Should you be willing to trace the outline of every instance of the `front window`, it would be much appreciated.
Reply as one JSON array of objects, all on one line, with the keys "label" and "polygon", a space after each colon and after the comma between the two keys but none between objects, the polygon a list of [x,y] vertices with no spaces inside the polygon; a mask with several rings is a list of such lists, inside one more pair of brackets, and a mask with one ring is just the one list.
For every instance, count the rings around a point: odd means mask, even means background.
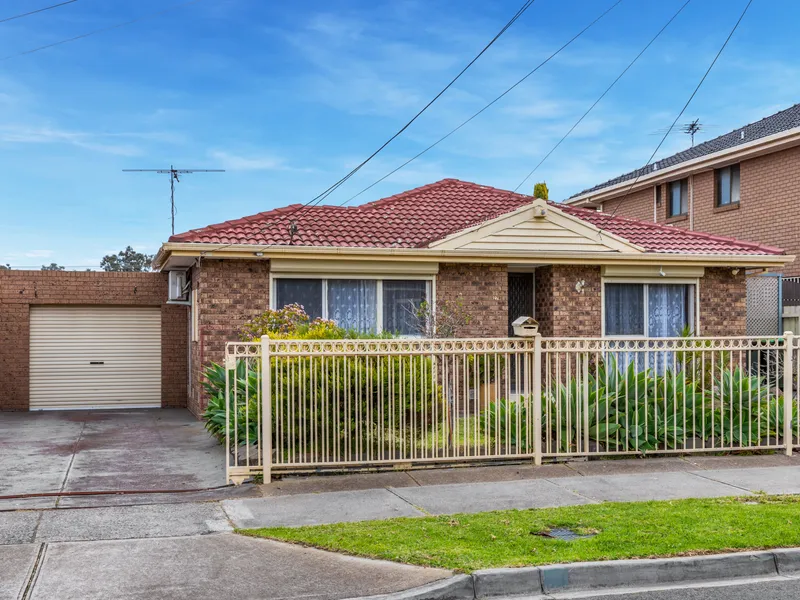
[{"label": "front window", "polygon": [[687,328],[692,329],[694,321],[694,285],[689,284],[617,283],[605,283],[605,332],[606,336],[639,337],[677,337]]},{"label": "front window", "polygon": [[669,183],[669,217],[688,215],[688,179],[684,179],[675,181]]},{"label": "front window", "polygon": [[740,199],[740,169],[738,164],[716,170],[716,206],[725,206],[733,204],[738,204]]},{"label": "front window", "polygon": [[275,283],[275,307],[279,308],[293,303],[300,304],[312,319],[319,317],[335,321],[339,327],[364,333],[387,332],[407,336],[420,335],[418,311],[423,302],[427,301],[430,295],[430,282],[426,280],[327,279],[316,279],[276,278]]}]

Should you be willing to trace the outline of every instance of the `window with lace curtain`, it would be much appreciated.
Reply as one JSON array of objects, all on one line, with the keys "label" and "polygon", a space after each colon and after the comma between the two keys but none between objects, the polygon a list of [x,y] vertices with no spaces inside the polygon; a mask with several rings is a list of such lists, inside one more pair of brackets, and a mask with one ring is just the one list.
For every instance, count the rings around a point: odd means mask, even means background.
[{"label": "window with lace curtain", "polygon": [[610,336],[672,337],[680,335],[685,328],[694,329],[695,297],[695,286],[691,284],[629,283],[605,283],[605,335]]},{"label": "window with lace curtain", "polygon": [[274,309],[295,303],[301,305],[312,319],[319,317],[335,321],[340,327],[364,333],[388,332],[404,336],[420,336],[418,311],[420,307],[430,296],[431,284],[430,280],[289,278],[276,278],[274,290]]}]

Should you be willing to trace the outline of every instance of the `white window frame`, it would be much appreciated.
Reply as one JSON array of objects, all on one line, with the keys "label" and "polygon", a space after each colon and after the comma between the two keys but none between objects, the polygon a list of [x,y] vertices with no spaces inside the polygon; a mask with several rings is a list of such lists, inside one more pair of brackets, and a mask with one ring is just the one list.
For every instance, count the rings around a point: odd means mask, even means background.
[{"label": "white window frame", "polygon": [[[377,321],[376,334],[383,334],[383,281],[391,280],[400,281],[426,281],[426,300],[431,309],[435,312],[436,280],[436,275],[412,275],[392,274],[388,275],[350,274],[320,274],[298,273],[270,273],[269,292],[270,292],[269,305],[272,310],[277,310],[276,279],[317,279],[322,280],[322,319],[328,319],[328,307],[327,297],[329,280],[367,280],[376,281],[376,314]],[[424,336],[420,335],[403,335],[402,338],[415,338]]]},{"label": "white window frame", "polygon": [[601,277],[601,337],[610,337],[614,339],[644,339],[648,337],[647,333],[649,305],[647,288],[644,289],[643,307],[645,318],[645,333],[641,335],[622,335],[606,336],[606,308],[605,287],[607,283],[640,284],[645,285],[649,284],[674,285],[694,285],[694,305],[692,329],[696,335],[700,335],[700,278],[636,278],[614,277]]}]

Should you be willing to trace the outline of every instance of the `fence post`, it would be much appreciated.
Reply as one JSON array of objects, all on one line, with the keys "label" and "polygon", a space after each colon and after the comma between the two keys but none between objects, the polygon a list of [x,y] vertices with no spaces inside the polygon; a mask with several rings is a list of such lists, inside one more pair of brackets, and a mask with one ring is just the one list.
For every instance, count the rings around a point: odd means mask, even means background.
[{"label": "fence post", "polygon": [[784,348],[783,372],[784,422],[783,438],[787,456],[791,456],[793,452],[793,435],[792,420],[794,403],[793,384],[793,366],[794,352],[793,333],[789,331],[784,333],[785,350]]},{"label": "fence post", "polygon": [[261,351],[260,355],[262,375],[262,408],[261,412],[262,420],[262,451],[263,483],[267,484],[271,482],[272,445],[272,397],[271,364],[269,348],[269,337],[265,334],[261,339]]},{"label": "fence post", "polygon": [[533,412],[533,436],[534,464],[538,466],[542,464],[542,374],[541,369],[542,341],[541,334],[537,333],[534,338],[533,375],[533,380],[532,393],[533,397],[531,405]]}]

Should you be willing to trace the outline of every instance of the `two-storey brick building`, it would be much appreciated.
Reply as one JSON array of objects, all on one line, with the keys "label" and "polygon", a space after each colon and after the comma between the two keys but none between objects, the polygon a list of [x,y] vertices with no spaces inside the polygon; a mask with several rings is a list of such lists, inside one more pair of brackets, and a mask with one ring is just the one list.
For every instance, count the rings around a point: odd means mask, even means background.
[{"label": "two-storey brick building", "polygon": [[[564,201],[571,206],[593,207],[602,212],[781,247],[792,255],[800,251],[800,121],[799,104],[658,161],[648,166],[622,175],[583,191]],[[782,271],[783,276],[800,276],[800,263],[788,263]],[[785,293],[800,285],[788,280],[783,287],[785,304],[792,304],[794,300]]]}]

